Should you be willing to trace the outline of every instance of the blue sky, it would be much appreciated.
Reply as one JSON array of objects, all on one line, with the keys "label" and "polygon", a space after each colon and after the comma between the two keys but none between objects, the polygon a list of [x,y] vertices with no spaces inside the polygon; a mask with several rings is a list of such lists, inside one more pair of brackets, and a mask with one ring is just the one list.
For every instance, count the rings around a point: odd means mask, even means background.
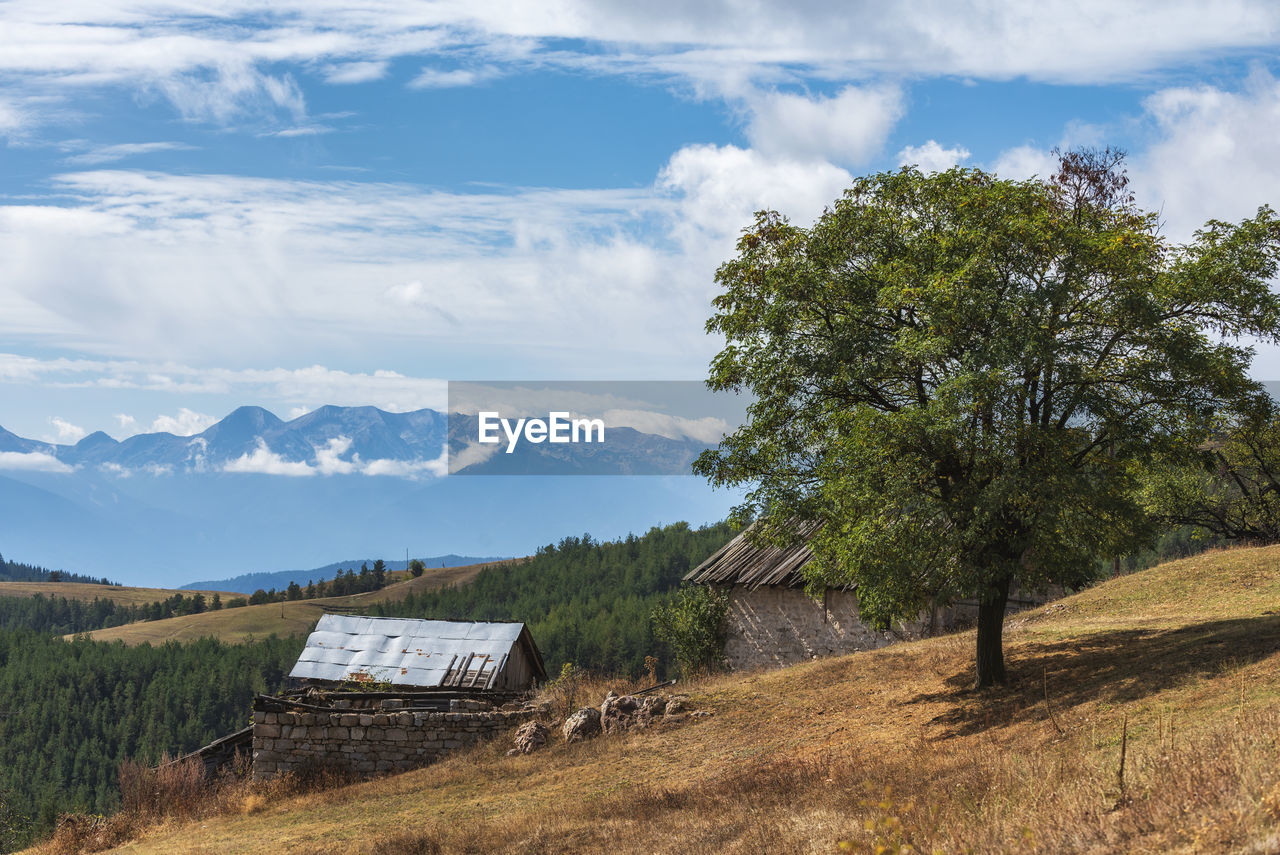
[{"label": "blue sky", "polygon": [[[806,224],[857,175],[914,162],[933,170],[959,163],[1018,178],[1047,171],[1053,146],[1124,146],[1141,204],[1162,211],[1169,236],[1181,240],[1207,218],[1239,219],[1280,198],[1279,8],[1269,3],[909,3],[896,4],[618,3],[276,3],[132,3],[10,0],[0,6],[0,253],[0,425],[26,437],[70,442],[92,430],[195,432],[240,404],[260,404],[285,417],[327,403],[403,410],[443,405],[445,379],[701,379],[719,343],[702,332],[715,288],[713,273],[756,208],[775,208]],[[1280,377],[1280,355],[1262,350],[1255,374]]]}]

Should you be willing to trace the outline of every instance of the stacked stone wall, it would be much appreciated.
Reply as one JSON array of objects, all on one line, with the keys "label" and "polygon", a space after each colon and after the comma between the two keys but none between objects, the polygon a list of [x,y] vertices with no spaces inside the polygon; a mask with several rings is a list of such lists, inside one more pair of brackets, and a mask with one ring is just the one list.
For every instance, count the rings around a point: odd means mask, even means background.
[{"label": "stacked stone wall", "polygon": [[337,710],[329,712],[290,711],[276,712],[255,709],[253,732],[253,776],[262,779],[310,767],[323,767],[362,776],[405,771],[427,765],[453,751],[508,731],[529,718],[528,713],[517,711],[492,711],[472,712]]},{"label": "stacked stone wall", "polygon": [[[962,602],[924,614],[917,620],[895,624],[889,632],[878,632],[860,619],[855,592],[829,589],[823,597],[811,598],[801,588],[765,586],[753,589],[737,585],[731,588],[726,623],[725,657],[728,665],[734,670],[783,666],[815,658],[883,647],[901,641],[954,631],[976,624],[977,603]],[[1007,609],[1008,613],[1035,606],[1063,595],[1060,587],[1043,594],[1011,596]]]}]

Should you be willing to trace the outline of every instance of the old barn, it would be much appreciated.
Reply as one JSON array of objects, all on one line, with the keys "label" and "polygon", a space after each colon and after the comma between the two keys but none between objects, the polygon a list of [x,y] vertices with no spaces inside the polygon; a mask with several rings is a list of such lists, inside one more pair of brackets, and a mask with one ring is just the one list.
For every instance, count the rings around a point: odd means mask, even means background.
[{"label": "old barn", "polygon": [[[970,625],[976,615],[976,604],[964,600],[922,615],[915,621],[899,623],[887,632],[878,632],[861,620],[853,587],[827,587],[818,598],[807,595],[802,568],[814,557],[806,543],[819,526],[813,523],[800,523],[797,529],[797,543],[787,547],[752,544],[746,529],[684,577],[687,582],[725,587],[730,592],[725,657],[732,669],[780,666],[819,657],[881,647],[903,640],[937,634]],[[1044,603],[1047,597],[1011,594],[1007,608],[1010,612]]]},{"label": "old barn", "polygon": [[398,689],[467,689],[502,693],[527,690],[547,677],[543,660],[525,624],[513,622],[463,622],[367,617],[327,614],[321,618],[288,677],[298,686],[332,686],[347,683],[375,683]]}]

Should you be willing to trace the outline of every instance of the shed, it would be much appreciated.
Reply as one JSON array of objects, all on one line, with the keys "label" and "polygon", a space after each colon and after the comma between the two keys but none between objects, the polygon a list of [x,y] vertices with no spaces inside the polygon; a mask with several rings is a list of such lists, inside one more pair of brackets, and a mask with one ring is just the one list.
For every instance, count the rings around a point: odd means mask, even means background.
[{"label": "shed", "polygon": [[[687,582],[726,587],[729,593],[725,653],[729,666],[734,669],[785,665],[818,657],[886,646],[897,641],[941,633],[968,626],[976,617],[977,603],[963,600],[922,614],[916,620],[901,622],[887,631],[877,631],[861,620],[854,587],[827,587],[819,599],[806,594],[803,567],[814,557],[807,543],[820,528],[820,522],[797,521],[794,543],[788,547],[751,544],[749,527],[684,577]],[[1044,603],[1049,597],[1011,592],[1008,612]]]},{"label": "shed", "polygon": [[326,614],[320,620],[288,677],[305,685],[331,685],[347,682],[385,683],[396,688],[423,689],[470,689],[504,692],[525,690],[547,677],[543,659],[526,625],[518,622],[465,622],[367,617]]}]

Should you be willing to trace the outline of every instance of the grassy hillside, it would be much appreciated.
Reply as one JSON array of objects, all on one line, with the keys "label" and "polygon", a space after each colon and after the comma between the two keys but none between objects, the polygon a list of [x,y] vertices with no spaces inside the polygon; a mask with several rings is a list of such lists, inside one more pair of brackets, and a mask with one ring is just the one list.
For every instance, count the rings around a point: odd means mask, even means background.
[{"label": "grassy hillside", "polygon": [[[971,693],[973,634],[959,634],[767,672],[716,678],[686,688],[714,716],[570,747],[558,742],[532,756],[507,758],[504,743],[480,747],[423,770],[309,796],[272,799],[250,793],[236,809],[188,823],[170,823],[118,852],[189,853],[650,852],[1275,852],[1280,846],[1280,547],[1207,553],[1116,580],[1009,621],[1006,649],[1014,685],[984,694]],[[1123,791],[1118,778],[1121,737],[1127,719],[1126,772]]]},{"label": "grassy hillside", "polygon": [[[327,610],[366,606],[371,603],[400,600],[411,594],[470,581],[489,563],[463,567],[428,569],[420,578],[410,578],[407,573],[391,574],[401,579],[380,590],[347,596],[255,605],[130,624],[98,630],[88,634],[92,639],[104,641],[120,640],[131,646],[145,642],[190,641],[204,637],[214,637],[227,642],[243,641],[251,637],[261,638],[273,633],[282,637],[310,632],[321,615]],[[243,595],[223,593],[223,600]],[[188,596],[196,592],[182,591]]]},{"label": "grassy hillside", "polygon": [[25,597],[37,594],[87,601],[98,599],[110,600],[123,605],[143,605],[166,599],[177,593],[189,597],[201,592],[208,598],[217,592],[224,600],[244,595],[223,591],[204,591],[106,585],[71,582],[26,582],[0,581],[0,596]]}]

